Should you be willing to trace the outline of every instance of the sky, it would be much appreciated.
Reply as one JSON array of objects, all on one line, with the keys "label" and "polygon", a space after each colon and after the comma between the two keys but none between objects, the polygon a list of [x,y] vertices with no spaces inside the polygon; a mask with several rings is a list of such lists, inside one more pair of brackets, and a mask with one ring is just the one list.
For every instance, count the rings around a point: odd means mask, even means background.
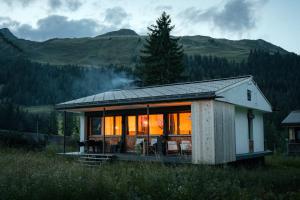
[{"label": "sky", "polygon": [[0,28],[9,28],[13,34],[21,38],[38,41],[42,41],[53,38],[93,37],[107,32],[125,28],[131,29],[142,35],[147,35],[147,27],[155,23],[155,21],[161,14],[164,11],[171,16],[172,24],[176,26],[171,34],[176,36],[191,35],[203,35],[218,38],[225,38],[234,40],[245,39],[263,39],[276,45],[280,46],[286,50],[300,54],[300,0],[0,0]]}]

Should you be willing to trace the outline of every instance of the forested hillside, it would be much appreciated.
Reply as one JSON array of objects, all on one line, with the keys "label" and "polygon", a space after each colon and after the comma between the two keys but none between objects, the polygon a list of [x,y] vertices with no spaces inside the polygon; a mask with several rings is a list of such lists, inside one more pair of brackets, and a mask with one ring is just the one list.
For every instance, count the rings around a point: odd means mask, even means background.
[{"label": "forested hillside", "polygon": [[[44,65],[32,62],[22,58],[4,59],[3,56],[0,60],[0,91],[1,103],[0,120],[1,118],[0,128],[10,129],[8,128],[32,131],[35,129],[35,124],[30,121],[28,117],[22,117],[27,113],[21,109],[24,106],[53,104],[111,89],[129,87],[134,84],[135,77],[133,72],[127,67],[108,66],[100,68],[88,68],[77,66],[63,66]],[[205,56],[185,56],[184,60],[185,70],[183,81],[191,81],[251,74],[263,92],[272,104],[275,111],[271,114],[266,115],[267,143],[282,145],[284,134],[280,127],[280,122],[286,114],[292,110],[300,108],[300,56],[293,54],[271,54],[267,52],[253,50],[249,55],[248,59],[242,62],[229,61],[224,58]],[[53,133],[52,129],[48,128],[46,132]],[[47,125],[52,122],[45,119]]]},{"label": "forested hillside", "polygon": [[[0,29],[0,56],[22,55],[32,61],[43,63],[48,63],[56,65],[69,65],[92,66],[100,67],[106,65],[113,65],[133,67],[139,59],[140,51],[144,44],[147,37],[136,34],[133,30],[123,29],[118,31],[110,32],[96,37],[76,38],[66,38],[62,39],[55,38],[41,42],[31,41],[17,38],[7,29]],[[196,35],[194,36],[186,36],[178,37],[180,43],[183,47],[185,54],[190,56],[199,55],[208,55],[226,58],[230,60],[240,61],[246,59],[251,49],[258,49],[273,53],[275,52],[286,53],[287,51],[275,45],[263,40],[238,40],[218,39],[205,36]]]}]

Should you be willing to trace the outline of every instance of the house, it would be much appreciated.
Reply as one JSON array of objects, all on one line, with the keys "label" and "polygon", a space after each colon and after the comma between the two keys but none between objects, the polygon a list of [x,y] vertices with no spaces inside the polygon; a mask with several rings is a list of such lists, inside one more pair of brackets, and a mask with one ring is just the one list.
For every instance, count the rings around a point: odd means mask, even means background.
[{"label": "house", "polygon": [[272,112],[272,107],[251,76],[229,78],[182,83],[121,90],[113,90],[58,104],[57,109],[61,111],[80,113],[80,136],[81,144],[88,144],[88,150],[82,146],[80,149],[81,153],[91,150],[91,146],[96,147],[92,151],[103,153],[118,153],[118,155],[135,155],[143,157],[154,155],[161,157],[176,156],[180,159],[186,156],[179,156],[184,153],[193,164],[219,164],[232,162],[243,159],[263,157],[269,152],[265,151],[264,140],[264,128],[263,113]]},{"label": "house", "polygon": [[288,129],[288,136],[287,153],[290,155],[296,155],[296,154],[300,155],[300,110],[294,110],[296,111],[292,111],[282,122],[282,125]]}]

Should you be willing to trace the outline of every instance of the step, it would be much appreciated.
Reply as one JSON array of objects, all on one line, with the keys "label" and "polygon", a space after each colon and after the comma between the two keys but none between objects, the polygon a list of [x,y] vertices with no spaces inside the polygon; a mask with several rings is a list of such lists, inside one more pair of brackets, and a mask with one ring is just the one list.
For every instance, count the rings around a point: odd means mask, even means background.
[{"label": "step", "polygon": [[85,160],[110,160],[113,158],[107,157],[80,157],[80,159]]}]

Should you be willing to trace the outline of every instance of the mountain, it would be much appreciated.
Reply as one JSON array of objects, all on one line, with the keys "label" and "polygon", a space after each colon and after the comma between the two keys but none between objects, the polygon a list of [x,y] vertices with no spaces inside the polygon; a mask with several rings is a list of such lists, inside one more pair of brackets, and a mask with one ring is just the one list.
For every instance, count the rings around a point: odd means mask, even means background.
[{"label": "mountain", "polygon": [[[56,38],[41,42],[31,41],[17,38],[7,29],[0,29],[0,56],[23,55],[33,61],[43,63],[49,63],[57,65],[74,64],[72,65],[92,66],[115,65],[134,66],[139,57],[139,53],[147,36],[141,36],[137,34],[132,30],[128,29],[122,29],[94,37],[76,38],[66,38],[60,39]],[[241,61],[247,57],[251,49],[258,49],[273,53],[275,52],[288,53],[287,51],[277,46],[263,40],[239,40],[217,39],[205,36],[196,35],[198,36],[182,36],[179,41],[183,46],[186,55],[208,55],[227,58],[231,60]]]}]

